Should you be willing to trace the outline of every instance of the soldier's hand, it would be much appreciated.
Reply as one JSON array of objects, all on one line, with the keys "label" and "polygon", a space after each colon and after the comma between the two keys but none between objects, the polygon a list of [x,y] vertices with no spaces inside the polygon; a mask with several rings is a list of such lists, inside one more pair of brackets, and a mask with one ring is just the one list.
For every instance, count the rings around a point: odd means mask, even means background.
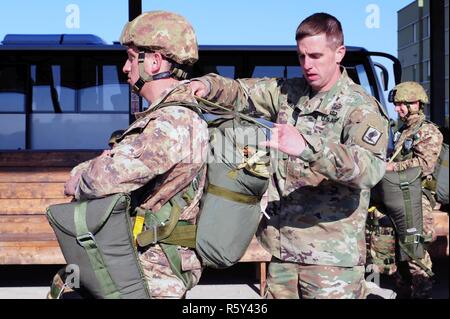
[{"label": "soldier's hand", "polygon": [[73,176],[65,183],[64,188],[64,194],[67,196],[71,196],[75,195],[76,188],[78,187],[79,181],[81,174],[81,170],[80,172]]},{"label": "soldier's hand", "polygon": [[386,171],[389,172],[394,171],[394,167],[393,163],[391,163],[387,162],[386,165]]},{"label": "soldier's hand", "polygon": [[297,129],[291,125],[287,124],[274,124],[274,127],[271,131],[271,138],[268,142],[267,140],[259,144],[264,147],[268,147],[279,150],[282,152],[292,156],[298,156],[302,153],[306,146],[306,143],[303,137]]},{"label": "soldier's hand", "polygon": [[202,98],[206,97],[209,93],[210,90],[209,89],[204,83],[199,80],[192,80],[189,84],[189,85],[191,89],[194,94],[195,95]]}]

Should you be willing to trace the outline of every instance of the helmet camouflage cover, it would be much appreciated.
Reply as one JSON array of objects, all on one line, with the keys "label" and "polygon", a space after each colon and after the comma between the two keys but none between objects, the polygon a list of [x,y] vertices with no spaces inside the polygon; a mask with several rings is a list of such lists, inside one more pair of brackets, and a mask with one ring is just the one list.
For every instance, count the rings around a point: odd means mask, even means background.
[{"label": "helmet camouflage cover", "polygon": [[401,83],[394,87],[392,91],[394,96],[393,97],[393,102],[413,102],[420,101],[421,103],[428,104],[429,102],[427,94],[424,88],[420,84],[416,82],[409,81]]},{"label": "helmet camouflage cover", "polygon": [[179,64],[184,65],[193,65],[198,59],[198,45],[195,33],[190,23],[183,17],[174,13],[162,11],[150,11],[142,14],[126,24],[121,34],[120,41],[122,45],[134,44],[138,47],[142,47],[148,50],[158,52]]}]

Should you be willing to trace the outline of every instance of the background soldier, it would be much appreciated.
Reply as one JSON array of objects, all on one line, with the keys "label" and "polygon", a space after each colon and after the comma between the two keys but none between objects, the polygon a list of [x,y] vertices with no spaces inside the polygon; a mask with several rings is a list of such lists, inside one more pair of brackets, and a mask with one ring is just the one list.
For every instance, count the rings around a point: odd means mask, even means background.
[{"label": "background soldier", "polygon": [[387,148],[388,120],[379,104],[358,85],[353,82],[340,64],[345,54],[341,24],[335,17],[324,13],[317,13],[304,20],[297,29],[296,36],[299,59],[305,78],[289,79],[244,79],[235,81],[211,74],[190,83],[196,94],[221,103],[233,105],[240,110],[248,112],[258,111],[277,124],[267,145],[284,153],[273,167],[272,183],[269,187],[269,203],[266,210],[271,216],[270,220],[264,220],[258,234],[259,241],[274,256],[268,270],[268,298],[362,298],[366,297],[365,272],[365,238],[364,231],[371,188],[381,179],[385,171],[385,153]]},{"label": "background soldier", "polygon": [[125,131],[126,130],[117,130],[113,132],[112,133],[109,140],[108,139],[108,144],[111,150],[113,148],[117,145],[118,141],[122,135]]},{"label": "background soldier", "polygon": [[[432,175],[442,147],[443,137],[436,125],[425,120],[424,105],[429,103],[427,94],[421,85],[415,82],[405,82],[397,85],[391,92],[396,111],[404,124],[395,135],[395,153],[399,153],[394,158],[392,163],[386,163],[386,171],[401,171],[413,167],[420,167],[422,171],[424,191],[422,196],[423,236],[430,241],[435,240],[435,234],[432,210],[436,203],[432,193]],[[396,281],[400,289],[399,297],[431,298],[432,278],[415,262],[415,260],[399,262],[396,275]],[[425,251],[425,257],[420,260],[431,271],[432,264],[429,254]]]},{"label": "background soldier", "polygon": [[[196,177],[200,183],[190,204],[182,211],[179,219],[189,224],[196,224],[205,176],[204,166],[208,142],[208,132],[206,124],[197,113],[188,108],[175,105],[179,102],[197,103],[186,81],[181,81],[186,75],[184,68],[196,62],[198,58],[198,47],[194,30],[187,20],[177,14],[160,11],[145,12],[125,26],[120,40],[127,48],[128,58],[123,68],[128,77],[128,82],[132,88],[149,102],[150,106],[145,112],[135,114],[137,119],[123,134],[117,141],[116,146],[90,161],[86,168],[80,169],[74,168],[75,172],[66,185],[66,193],[78,199],[92,199],[122,192],[129,193],[136,190],[145,190],[145,199],[138,205],[143,209],[156,212],[175,195],[187,188]],[[201,264],[194,250],[183,246],[176,246],[175,252],[181,264],[181,269],[174,270],[160,243],[146,247],[140,252],[139,256],[152,298],[183,298],[187,290],[197,284],[202,270]],[[174,105],[156,109],[162,102],[174,102]]]}]

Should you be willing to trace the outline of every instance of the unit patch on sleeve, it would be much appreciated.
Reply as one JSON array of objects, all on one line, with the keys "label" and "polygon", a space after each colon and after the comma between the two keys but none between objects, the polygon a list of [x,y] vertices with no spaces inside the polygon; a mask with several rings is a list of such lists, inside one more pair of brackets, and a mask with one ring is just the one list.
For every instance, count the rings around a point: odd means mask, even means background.
[{"label": "unit patch on sleeve", "polygon": [[382,133],[375,128],[369,126],[365,132],[363,137],[362,140],[367,143],[371,145],[376,145],[380,139],[382,135]]}]

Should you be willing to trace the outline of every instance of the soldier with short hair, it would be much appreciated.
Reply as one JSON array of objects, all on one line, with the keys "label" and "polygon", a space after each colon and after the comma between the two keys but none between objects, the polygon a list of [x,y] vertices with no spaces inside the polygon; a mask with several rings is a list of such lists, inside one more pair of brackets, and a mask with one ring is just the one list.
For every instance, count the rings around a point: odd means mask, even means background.
[{"label": "soldier with short hair", "polygon": [[[434,223],[432,210],[435,205],[435,199],[428,185],[432,185],[432,175],[442,147],[443,137],[436,125],[425,119],[424,106],[429,103],[428,96],[424,89],[418,82],[402,82],[393,88],[390,98],[395,106],[395,110],[404,124],[394,136],[395,148],[393,161],[386,164],[386,171],[393,171],[398,172],[414,167],[421,167],[424,190],[422,197],[423,235],[428,243],[435,239]],[[430,298],[432,290],[432,279],[424,268],[419,266],[415,260],[399,262],[397,266],[396,281],[401,291],[398,296],[412,298]],[[425,257],[419,261],[431,271],[432,264],[429,253],[425,250]]]},{"label": "soldier with short hair", "polygon": [[[180,214],[179,220],[186,224],[196,224],[206,173],[205,166],[209,135],[206,122],[194,111],[181,105],[183,102],[196,103],[196,99],[186,81],[186,68],[198,60],[198,47],[194,29],[184,17],[170,12],[158,11],[145,12],[125,25],[120,40],[127,48],[128,58],[123,68],[128,77],[128,82],[133,90],[149,102],[149,108],[143,112],[136,114],[136,121],[118,138],[116,146],[90,161],[88,165],[82,169],[73,168],[76,172],[66,184],[66,194],[75,196],[77,200],[95,199],[121,192],[127,193],[143,190],[143,199],[138,206],[147,212],[158,212],[162,206],[177,194],[187,189],[196,181],[195,193]],[[139,257],[150,293],[152,298],[183,298],[188,290],[198,283],[202,270],[201,263],[194,249],[179,245],[163,245],[157,242],[139,249]],[[167,246],[176,247],[168,252],[163,248]],[[170,106],[160,107],[164,102],[171,102]]]},{"label": "soldier with short hair", "polygon": [[384,176],[388,134],[388,119],[379,103],[362,88],[351,80],[341,62],[346,52],[341,24],[335,17],[325,13],[317,13],[307,18],[299,25],[296,34],[299,61],[305,78],[285,79],[266,78],[231,80],[212,74],[190,83],[197,94],[226,105],[232,105],[240,111],[251,112],[257,111],[277,123],[272,131],[272,140],[265,144],[273,149],[281,151],[283,155],[272,157],[272,182],[269,187],[269,202],[266,211],[270,216],[269,220],[263,219],[257,238],[274,257],[269,265],[267,286],[269,298],[365,298],[367,294],[365,279],[365,238],[364,231],[371,188]]}]

